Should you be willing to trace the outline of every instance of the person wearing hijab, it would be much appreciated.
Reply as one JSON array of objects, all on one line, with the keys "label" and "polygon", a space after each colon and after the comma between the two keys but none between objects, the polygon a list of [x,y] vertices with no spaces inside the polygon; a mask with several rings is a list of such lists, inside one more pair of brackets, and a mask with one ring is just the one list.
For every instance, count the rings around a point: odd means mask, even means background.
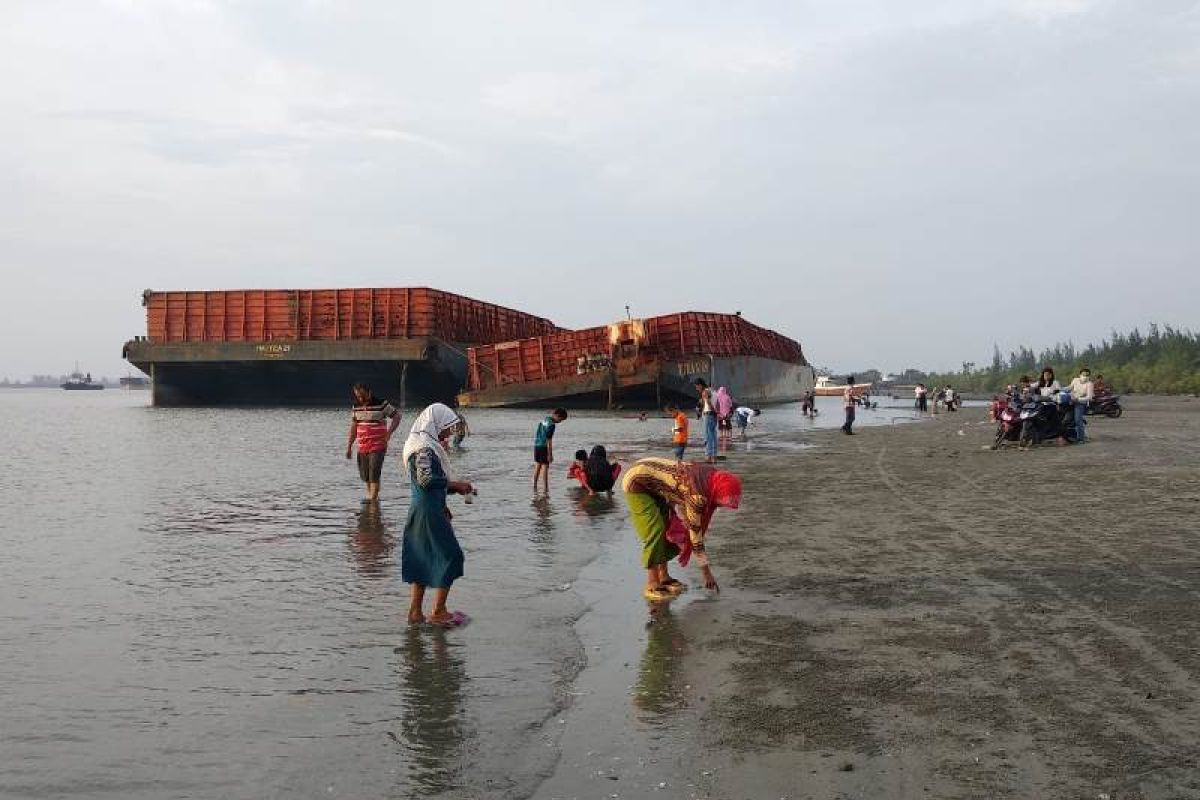
[{"label": "person wearing hijab", "polygon": [[732,417],[735,404],[726,387],[720,386],[716,393],[716,402],[718,414],[718,426],[721,439],[727,440],[732,438]]},{"label": "person wearing hijab", "polygon": [[742,492],[740,478],[707,464],[695,464],[659,458],[647,458],[638,461],[626,471],[623,486],[632,521],[642,546],[641,560],[647,576],[643,596],[652,601],[667,600],[687,587],[669,574],[668,563],[677,556],[684,567],[694,552],[707,589],[720,591],[711,570],[704,543],[713,513],[718,507],[738,508]]},{"label": "person wearing hijab", "polygon": [[590,495],[594,495],[600,492],[607,492],[611,494],[621,470],[620,464],[609,463],[605,446],[595,445],[586,459],[583,469],[582,485],[587,489]]},{"label": "person wearing hijab", "polygon": [[[445,444],[458,428],[461,418],[443,403],[433,403],[416,418],[404,447],[403,460],[412,485],[412,497],[403,534],[401,569],[403,581],[411,585],[408,623],[427,622],[450,626],[456,618],[446,607],[449,590],[454,581],[463,575],[464,556],[451,524],[452,516],[446,504],[447,494],[472,495],[474,490],[470,483],[453,479]],[[433,588],[435,596],[431,614],[426,618],[423,611],[425,588]]]}]

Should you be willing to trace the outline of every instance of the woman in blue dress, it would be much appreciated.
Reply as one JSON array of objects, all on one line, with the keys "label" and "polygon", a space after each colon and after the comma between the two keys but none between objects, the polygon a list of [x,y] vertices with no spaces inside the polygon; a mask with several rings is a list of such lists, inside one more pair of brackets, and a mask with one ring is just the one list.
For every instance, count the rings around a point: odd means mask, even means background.
[{"label": "woman in blue dress", "polygon": [[[403,580],[411,585],[410,606],[407,619],[411,623],[427,622],[451,626],[458,617],[447,610],[446,604],[450,587],[463,573],[464,556],[454,533],[446,500],[448,494],[471,495],[474,490],[469,482],[452,480],[445,444],[461,422],[459,416],[445,404],[435,403],[426,408],[415,421],[403,450],[403,458],[412,486],[412,497],[403,536],[401,570]],[[434,589],[434,601],[431,613],[427,619],[422,609],[426,587]]]}]

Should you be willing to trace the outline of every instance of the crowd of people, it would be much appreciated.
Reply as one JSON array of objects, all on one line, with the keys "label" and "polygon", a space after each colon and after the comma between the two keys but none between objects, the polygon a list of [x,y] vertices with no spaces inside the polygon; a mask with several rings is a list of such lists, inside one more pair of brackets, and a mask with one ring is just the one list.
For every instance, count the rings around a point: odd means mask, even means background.
[{"label": "crowd of people", "polygon": [[[719,589],[703,545],[716,508],[738,508],[742,486],[736,475],[716,467],[718,448],[733,437],[735,427],[744,435],[761,410],[736,403],[726,386],[713,389],[700,377],[693,382],[699,400],[695,412],[703,427],[704,463],[685,461],[689,440],[690,416],[674,404],[665,409],[671,421],[671,458],[642,458],[624,470],[601,443],[576,452],[566,474],[590,496],[612,493],[620,480],[641,550],[641,562],[646,574],[643,595],[651,601],[667,600],[686,588],[667,568],[673,559],[684,567],[695,557],[706,589]],[[410,586],[409,622],[456,626],[466,617],[447,608],[450,586],[463,574],[464,554],[456,538],[447,498],[458,494],[469,504],[475,494],[474,485],[454,475],[447,450],[460,446],[470,432],[465,417],[441,402],[427,406],[413,423],[403,446],[401,466],[411,482],[411,498],[402,540],[401,575]],[[351,458],[356,445],[359,474],[366,488],[364,503],[378,502],[382,470],[389,442],[401,423],[400,411],[388,401],[377,398],[367,385],[352,386],[353,406],[345,458]],[[1085,366],[1065,389],[1047,366],[1035,381],[1024,375],[997,402],[1020,404],[1039,399],[1071,404],[1077,441],[1086,441],[1087,406],[1110,391],[1099,374],[1094,381]],[[548,493],[557,427],[570,418],[566,409],[556,408],[537,423],[533,437],[533,493]],[[919,383],[914,389],[916,409],[926,413],[932,393],[934,414],[940,407],[956,412],[962,398],[949,384],[931,391]],[[851,376],[843,390],[844,433],[852,435],[857,406],[872,407],[868,395],[856,392]],[[802,398],[802,414],[816,416],[815,392]],[[424,613],[426,590],[434,595],[429,614]]]},{"label": "crowd of people", "polygon": [[1072,410],[1074,439],[1077,444],[1087,442],[1087,422],[1086,417],[1089,407],[1098,400],[1110,394],[1111,390],[1099,374],[1093,382],[1089,367],[1084,366],[1065,388],[1060,385],[1052,368],[1046,365],[1035,382],[1028,375],[1022,375],[1017,383],[1007,387],[1003,401],[1017,405],[1023,405],[1035,400],[1051,401],[1061,404],[1069,404]]},{"label": "crowd of people", "polygon": [[[940,408],[944,408],[948,412],[956,412],[961,408],[962,400],[960,395],[949,383],[935,388],[932,393],[933,397],[932,413],[937,414]],[[930,391],[923,383],[919,383],[914,387],[915,407],[919,412],[926,413],[930,411],[929,400]]]},{"label": "crowd of people", "polygon": [[[702,389],[697,413],[705,422],[707,464],[685,462],[688,430],[688,417],[675,407],[667,408],[673,422],[672,445],[674,458],[643,458],[624,471],[622,487],[641,549],[641,562],[647,576],[643,594],[650,601],[665,601],[687,589],[667,568],[674,558],[684,567],[695,557],[706,589],[719,590],[703,545],[716,508],[738,508],[741,496],[740,478],[714,465],[718,439],[732,436],[734,424],[743,432],[760,411],[736,404],[724,386],[713,392],[698,378],[697,389]],[[454,582],[463,575],[465,555],[456,537],[448,497],[459,494],[469,504],[476,493],[474,485],[454,475],[447,450],[460,444],[469,432],[465,418],[445,404],[435,402],[424,409],[412,425],[402,450],[402,467],[411,483],[411,496],[401,544],[401,576],[411,586],[407,622],[452,627],[465,623],[467,615],[449,610],[448,597]],[[359,383],[352,388],[353,403],[347,459],[357,443],[360,476],[367,488],[364,503],[377,503],[381,473],[389,442],[401,422],[399,411],[387,401],[376,398],[368,387]],[[578,449],[566,475],[591,495],[613,492],[623,473],[621,464],[611,460],[604,445],[594,445],[590,452]],[[560,407],[539,421],[533,435],[533,487],[548,493],[556,430],[570,415]],[[425,609],[426,592],[434,595],[428,615]]]}]

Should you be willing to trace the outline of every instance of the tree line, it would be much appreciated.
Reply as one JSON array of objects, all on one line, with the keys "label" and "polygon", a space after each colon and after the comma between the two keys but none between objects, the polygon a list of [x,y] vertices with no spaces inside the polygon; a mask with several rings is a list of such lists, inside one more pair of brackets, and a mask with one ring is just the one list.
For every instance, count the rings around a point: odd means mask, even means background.
[{"label": "tree line", "polygon": [[1200,334],[1166,325],[1151,324],[1145,335],[1137,328],[1126,334],[1116,332],[1100,343],[1079,350],[1070,342],[1056,344],[1037,353],[1024,345],[1006,356],[995,346],[989,366],[979,366],[974,362],[964,362],[960,372],[929,374],[924,382],[930,386],[950,385],[967,392],[990,393],[999,391],[1026,375],[1035,380],[1044,366],[1052,367],[1063,386],[1083,366],[1089,367],[1094,379],[1099,373],[1114,391],[1123,393],[1200,394]]}]

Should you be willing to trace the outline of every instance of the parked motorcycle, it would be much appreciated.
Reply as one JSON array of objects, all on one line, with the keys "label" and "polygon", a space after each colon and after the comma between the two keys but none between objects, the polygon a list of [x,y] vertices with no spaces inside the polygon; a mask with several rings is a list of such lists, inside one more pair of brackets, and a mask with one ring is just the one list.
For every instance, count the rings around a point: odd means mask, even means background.
[{"label": "parked motorcycle", "polygon": [[1022,447],[1039,444],[1046,441],[1060,438],[1069,443],[1077,442],[1073,410],[1070,404],[1065,402],[1061,403],[1048,398],[1041,398],[1023,406],[1020,411],[1021,429],[1019,440]]},{"label": "parked motorcycle", "polygon": [[1015,402],[1008,402],[998,401],[993,404],[992,415],[997,423],[997,430],[992,449],[997,449],[1007,441],[1016,442],[1020,441],[1023,422],[1021,415],[1021,407]]},{"label": "parked motorcycle", "polygon": [[1106,395],[1094,398],[1089,405],[1086,413],[1089,415],[1101,415],[1113,418],[1118,418],[1122,415],[1123,410],[1120,404],[1120,395]]}]

